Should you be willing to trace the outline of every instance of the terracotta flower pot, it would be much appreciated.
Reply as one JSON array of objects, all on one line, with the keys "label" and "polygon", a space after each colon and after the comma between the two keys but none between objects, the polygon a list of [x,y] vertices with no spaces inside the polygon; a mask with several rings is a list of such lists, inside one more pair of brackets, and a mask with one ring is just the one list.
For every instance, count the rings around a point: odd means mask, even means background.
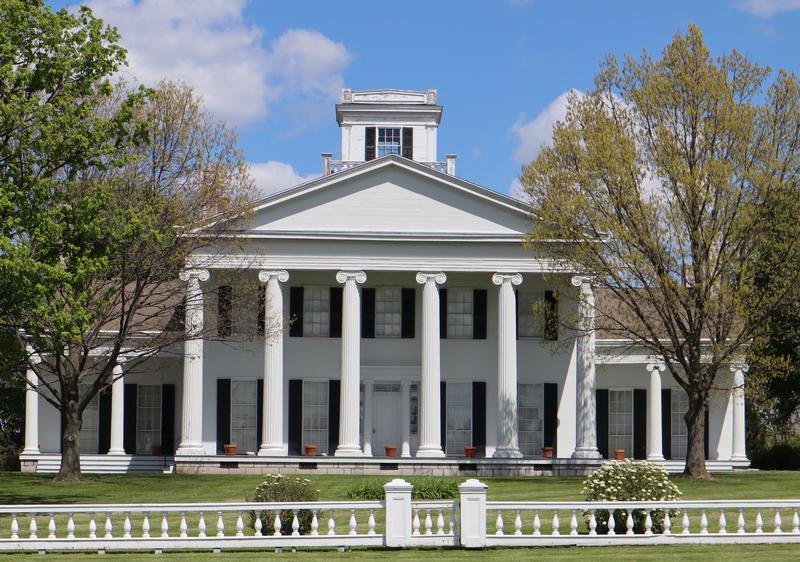
[{"label": "terracotta flower pot", "polygon": [[304,455],[307,456],[316,456],[317,452],[317,446],[315,445],[305,445],[304,448]]},{"label": "terracotta flower pot", "polygon": [[153,446],[152,444],[150,450],[152,455],[158,456],[162,455],[162,449],[160,444],[154,444]]},{"label": "terracotta flower pot", "polygon": [[542,448],[542,454],[544,458],[553,458],[554,454],[554,448],[551,446],[547,446]]},{"label": "terracotta flower pot", "polygon": [[224,444],[223,448],[224,450],[225,455],[232,456],[236,455],[237,450],[237,446],[234,444]]},{"label": "terracotta flower pot", "polygon": [[386,456],[389,457],[396,457],[397,455],[397,446],[391,445],[386,445],[385,448]]},{"label": "terracotta flower pot", "polygon": [[476,456],[477,451],[477,447],[473,446],[465,446],[464,451],[466,459],[467,458],[475,458]]},{"label": "terracotta flower pot", "polygon": [[615,449],[614,452],[614,459],[617,460],[623,460],[625,457],[625,450],[623,449]]}]

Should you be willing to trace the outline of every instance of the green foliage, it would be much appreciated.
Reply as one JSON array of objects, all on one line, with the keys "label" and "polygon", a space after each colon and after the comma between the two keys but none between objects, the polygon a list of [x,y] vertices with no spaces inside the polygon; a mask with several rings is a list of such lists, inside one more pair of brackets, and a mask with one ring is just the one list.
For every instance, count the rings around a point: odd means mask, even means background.
[{"label": "green foliage", "polygon": [[800,435],[784,443],[778,443],[765,448],[756,449],[750,452],[751,463],[751,467],[763,470],[800,470]]},{"label": "green foliage", "polygon": [[[305,478],[278,474],[268,474],[256,489],[253,498],[248,501],[261,502],[303,502],[318,501],[320,490],[316,489],[310,480]],[[310,510],[298,510],[299,534],[309,534],[313,515]],[[281,535],[292,535],[292,513],[283,513],[281,517]],[[271,534],[269,530],[274,528],[274,515],[270,513],[261,513],[262,529],[265,534]],[[256,513],[250,513],[251,524],[255,523]]]},{"label": "green foliage", "polygon": [[[459,481],[455,479],[443,477],[421,477],[417,478],[409,478],[408,482],[412,484],[412,500],[435,500],[456,499],[459,495],[458,487]],[[347,490],[347,497],[356,500],[382,500],[385,494],[383,486],[387,482],[382,479],[373,478],[359,481]]]},{"label": "green foliage", "polygon": [[[634,501],[657,500],[679,500],[682,494],[676,485],[670,480],[667,472],[663,467],[645,462],[634,462],[629,459],[605,464],[586,479],[583,484],[583,494],[586,501]],[[609,515],[608,510],[599,510],[595,513],[598,534],[607,534]],[[628,510],[616,510],[614,516],[615,532],[620,533],[622,529],[626,529]],[[635,533],[644,533],[646,512],[634,509],[633,516]],[[653,533],[663,532],[664,514],[660,509],[652,513]],[[589,516],[585,514],[587,521]]]}]

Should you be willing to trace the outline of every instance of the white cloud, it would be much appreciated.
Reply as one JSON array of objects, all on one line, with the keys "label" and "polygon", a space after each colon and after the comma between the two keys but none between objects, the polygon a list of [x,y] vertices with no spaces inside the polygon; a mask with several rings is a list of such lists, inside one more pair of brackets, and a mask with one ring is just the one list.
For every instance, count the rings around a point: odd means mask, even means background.
[{"label": "white cloud", "polygon": [[290,188],[294,186],[319,176],[319,174],[300,175],[290,164],[278,161],[269,161],[261,163],[251,163],[250,168],[251,174],[257,186],[261,191],[263,195],[267,195]]},{"label": "white cloud", "polygon": [[328,102],[335,98],[343,82],[342,74],[352,58],[344,46],[313,30],[288,30],[265,47],[262,42],[265,31],[244,21],[243,10],[248,0],[92,0],[89,5],[99,17],[120,29],[123,44],[128,50],[129,67],[126,72],[135,80],[151,86],[163,78],[183,80],[194,87],[204,99],[206,107],[219,117],[239,126],[269,115],[271,105],[291,97],[294,104],[307,99],[316,104],[321,98]]},{"label": "white cloud", "polygon": [[526,120],[524,113],[511,129],[518,138],[519,144],[513,154],[514,160],[520,164],[527,164],[537,156],[542,147],[550,145],[554,125],[565,118],[567,109],[568,99],[571,92],[581,96],[583,92],[573,89],[559,95],[543,110],[531,120]]},{"label": "white cloud", "polygon": [[800,10],[800,0],[738,0],[737,5],[739,9],[757,16],[763,19],[768,19],[779,13]]}]

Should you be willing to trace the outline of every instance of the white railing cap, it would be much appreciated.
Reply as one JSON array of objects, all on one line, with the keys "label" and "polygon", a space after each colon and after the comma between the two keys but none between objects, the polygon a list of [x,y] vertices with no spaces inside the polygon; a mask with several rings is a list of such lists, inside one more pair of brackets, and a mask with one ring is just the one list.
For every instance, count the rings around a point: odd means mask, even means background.
[{"label": "white railing cap", "polygon": [[468,479],[458,487],[460,492],[479,492],[484,491],[488,488],[487,484],[483,483],[476,479]]},{"label": "white railing cap", "polygon": [[409,483],[403,479],[394,479],[385,484],[384,487],[385,492],[409,492],[413,489],[413,485]]}]

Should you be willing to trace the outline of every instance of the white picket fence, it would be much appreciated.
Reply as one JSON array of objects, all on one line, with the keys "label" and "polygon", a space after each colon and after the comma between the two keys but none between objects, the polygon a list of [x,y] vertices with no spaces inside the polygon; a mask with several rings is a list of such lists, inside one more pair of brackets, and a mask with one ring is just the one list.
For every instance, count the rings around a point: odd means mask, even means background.
[{"label": "white picket fence", "polygon": [[[487,485],[473,479],[459,485],[460,499],[444,501],[411,501],[412,485],[400,479],[385,484],[385,500],[328,502],[95,505],[0,505],[0,551],[25,551],[202,550],[234,550],[313,547],[399,547],[462,546],[468,548],[521,546],[719,543],[800,543],[800,500],[751,500],[652,502],[525,502],[487,501]],[[635,519],[643,522],[642,532],[636,532]],[[608,512],[619,514],[620,525]]]}]

